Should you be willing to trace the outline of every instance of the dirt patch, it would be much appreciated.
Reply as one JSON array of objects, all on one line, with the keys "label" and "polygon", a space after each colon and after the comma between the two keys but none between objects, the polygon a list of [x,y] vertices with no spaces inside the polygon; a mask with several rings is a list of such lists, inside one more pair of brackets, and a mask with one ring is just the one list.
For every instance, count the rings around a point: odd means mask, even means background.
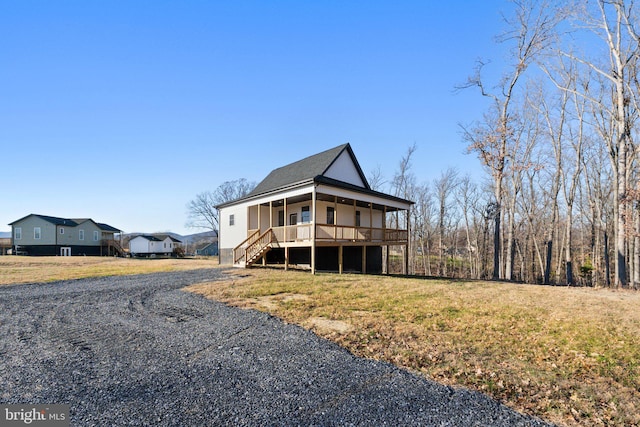
[{"label": "dirt patch", "polygon": [[320,317],[312,317],[306,322],[305,326],[316,331],[320,333],[330,333],[334,332],[341,333],[345,333],[349,332],[353,329],[352,325],[344,321],[332,320],[326,318]]},{"label": "dirt patch", "polygon": [[293,301],[305,301],[309,300],[309,296],[301,294],[280,294],[276,295],[263,296],[259,297],[250,299],[255,305],[263,307],[267,309],[276,309],[280,303],[285,303]]}]

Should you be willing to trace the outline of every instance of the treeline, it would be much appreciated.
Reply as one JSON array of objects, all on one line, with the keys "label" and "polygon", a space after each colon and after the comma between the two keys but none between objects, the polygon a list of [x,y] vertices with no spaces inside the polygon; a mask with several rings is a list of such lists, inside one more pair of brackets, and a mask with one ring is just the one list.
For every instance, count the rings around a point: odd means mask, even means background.
[{"label": "treeline", "polygon": [[[453,277],[502,279],[537,283],[634,288],[640,288],[640,186],[637,144],[640,95],[640,84],[637,74],[640,63],[640,22],[633,1],[601,0],[556,3],[524,0],[512,2],[512,13],[505,18],[506,31],[497,38],[508,58],[500,67],[500,76],[492,81],[487,70],[496,65],[480,59],[468,80],[459,90],[474,90],[489,101],[481,121],[461,124],[461,134],[470,152],[482,162],[487,179],[477,183],[459,170],[447,169],[431,182],[417,184],[411,161],[417,146],[409,147],[390,185],[395,194],[416,202],[411,214],[412,234],[411,267],[416,274]],[[381,188],[382,180],[378,169],[370,175],[371,185]]]}]

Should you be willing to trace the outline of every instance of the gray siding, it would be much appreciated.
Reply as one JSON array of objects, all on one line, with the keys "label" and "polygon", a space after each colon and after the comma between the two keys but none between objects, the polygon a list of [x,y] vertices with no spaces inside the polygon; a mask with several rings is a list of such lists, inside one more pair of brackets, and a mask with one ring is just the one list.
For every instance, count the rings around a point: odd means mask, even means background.
[{"label": "gray siding", "polygon": [[[17,223],[13,224],[12,229],[12,238],[15,237],[15,228],[22,228],[22,236],[20,240],[14,240],[14,245],[56,245],[56,226],[53,224],[35,216],[30,216]],[[34,239],[34,227],[40,227],[41,231],[40,239]]]},{"label": "gray siding", "polygon": [[[86,221],[75,227],[65,226],[57,226],[57,244],[64,246],[99,246],[102,239],[102,231],[96,224],[91,221]],[[84,230],[84,240],[80,240],[80,230]],[[94,240],[94,231],[98,231],[98,241]],[[60,229],[64,228],[64,234],[60,234]],[[110,239],[113,235],[108,235]]]}]

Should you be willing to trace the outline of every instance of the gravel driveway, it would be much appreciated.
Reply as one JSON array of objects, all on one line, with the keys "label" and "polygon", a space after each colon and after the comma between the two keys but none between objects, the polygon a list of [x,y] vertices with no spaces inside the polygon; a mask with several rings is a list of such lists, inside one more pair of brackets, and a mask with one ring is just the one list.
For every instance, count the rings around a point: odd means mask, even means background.
[{"label": "gravel driveway", "polygon": [[180,290],[185,285],[221,278],[225,270],[216,269],[184,272],[78,280],[39,285],[0,286],[0,403],[70,404],[72,425],[172,425],[176,426],[253,425],[316,425],[537,426],[546,424],[515,412],[479,393],[453,389],[424,379],[385,363],[357,358],[340,347],[296,326],[287,324],[264,313],[232,308]]}]

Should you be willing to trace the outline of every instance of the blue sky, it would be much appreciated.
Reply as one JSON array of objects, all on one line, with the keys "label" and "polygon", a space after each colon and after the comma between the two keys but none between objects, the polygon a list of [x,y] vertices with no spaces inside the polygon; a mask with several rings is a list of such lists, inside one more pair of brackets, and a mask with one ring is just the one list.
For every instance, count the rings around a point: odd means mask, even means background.
[{"label": "blue sky", "polygon": [[476,177],[483,176],[476,156],[466,154],[458,125],[480,118],[487,104],[475,90],[453,91],[472,71],[477,57],[499,60],[505,53],[492,39],[503,28],[501,14],[510,8],[506,1],[180,1],[39,1],[19,0],[0,3],[0,145],[3,177],[0,183],[0,231],[11,230],[7,224],[30,213],[67,217],[89,217],[130,232],[172,231],[183,234],[200,231],[185,228],[187,202],[200,192],[215,189],[221,182],[242,178],[258,182],[272,169],[349,141],[366,175],[378,165],[389,180],[409,145],[417,144],[413,169],[419,182],[430,182],[449,166]]}]

